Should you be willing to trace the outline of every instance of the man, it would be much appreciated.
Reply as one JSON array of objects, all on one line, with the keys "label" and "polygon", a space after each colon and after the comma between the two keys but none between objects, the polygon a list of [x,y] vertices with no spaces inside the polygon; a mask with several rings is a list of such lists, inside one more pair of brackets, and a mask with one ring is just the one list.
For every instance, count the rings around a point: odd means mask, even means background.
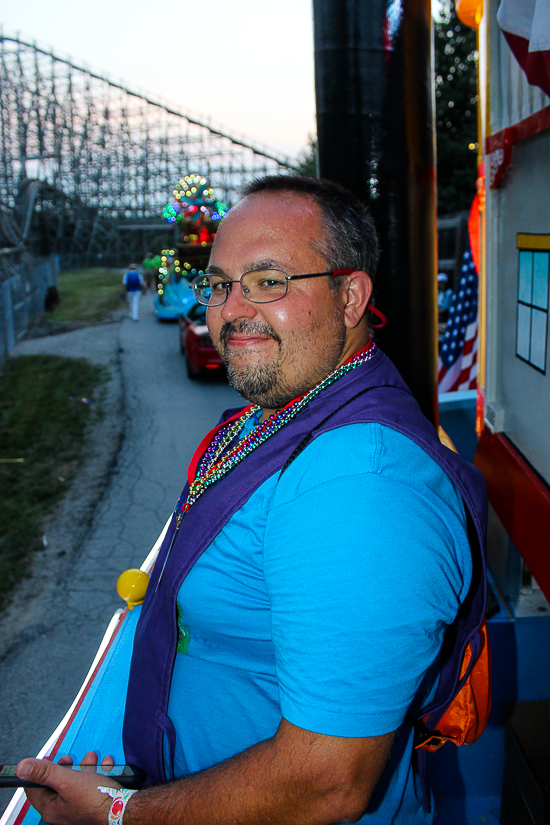
[{"label": "man", "polygon": [[[253,183],[224,220],[216,236],[207,275],[194,281],[195,296],[207,305],[207,324],[228,369],[229,381],[255,406],[224,415],[224,423],[204,440],[191,463],[189,477],[154,569],[136,633],[127,699],[124,735],[126,760],[145,769],[153,785],[113,804],[124,810],[124,825],[258,823],[428,823],[413,757],[412,720],[433,694],[439,676],[439,656],[446,628],[452,624],[469,590],[472,566],[459,473],[476,487],[477,474],[441,445],[393,367],[373,343],[368,313],[378,253],[376,235],[366,209],[344,190],[328,181],[274,176]],[[17,770],[54,790],[29,790],[29,797],[48,823],[106,823],[111,799],[97,789],[97,780],[48,763],[25,759]]]},{"label": "man", "polygon": [[129,270],[123,275],[122,283],[125,290],[129,304],[129,315],[136,323],[139,319],[139,301],[142,289],[145,285],[141,274],[138,272],[135,264],[129,264]]},{"label": "man", "polygon": [[142,264],[144,272],[146,289],[145,291],[150,291],[155,292],[158,278],[158,266],[154,266],[157,262],[152,252],[148,252]]}]

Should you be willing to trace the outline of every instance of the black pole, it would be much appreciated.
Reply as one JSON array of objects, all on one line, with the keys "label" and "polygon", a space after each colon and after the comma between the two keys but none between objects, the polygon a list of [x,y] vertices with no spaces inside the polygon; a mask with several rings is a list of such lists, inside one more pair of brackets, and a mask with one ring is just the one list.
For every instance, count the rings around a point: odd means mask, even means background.
[{"label": "black pole", "polygon": [[381,346],[397,366],[427,416],[436,424],[438,417],[437,394],[437,311],[436,290],[437,240],[434,138],[431,0],[314,0],[315,71],[317,110],[319,174],[343,184],[370,206],[381,236],[382,256],[375,287],[376,303],[388,316],[388,325],[378,336]]}]

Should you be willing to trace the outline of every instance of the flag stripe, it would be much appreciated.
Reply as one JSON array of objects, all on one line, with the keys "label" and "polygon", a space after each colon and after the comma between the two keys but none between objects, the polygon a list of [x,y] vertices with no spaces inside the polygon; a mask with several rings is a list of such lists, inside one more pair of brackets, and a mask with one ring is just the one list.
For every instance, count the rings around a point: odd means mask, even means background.
[{"label": "flag stripe", "polygon": [[461,271],[461,276],[455,288],[444,337],[440,345],[440,354],[438,366],[438,389],[440,393],[477,388],[477,344],[478,340],[477,301],[478,278],[470,247],[464,255]]}]

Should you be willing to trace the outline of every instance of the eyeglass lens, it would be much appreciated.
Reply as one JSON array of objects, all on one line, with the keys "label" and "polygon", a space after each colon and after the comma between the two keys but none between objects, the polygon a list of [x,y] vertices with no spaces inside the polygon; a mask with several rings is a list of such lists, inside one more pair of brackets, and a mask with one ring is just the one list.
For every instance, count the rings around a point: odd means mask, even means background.
[{"label": "eyeglass lens", "polygon": [[[244,273],[240,280],[240,286],[245,297],[253,303],[266,303],[278,300],[286,295],[287,289],[287,280],[283,271],[272,269],[266,269]],[[217,275],[205,275],[197,278],[193,281],[193,288],[196,299],[202,304],[209,306],[214,306],[223,304],[227,298],[230,289],[239,282],[228,281]]]}]

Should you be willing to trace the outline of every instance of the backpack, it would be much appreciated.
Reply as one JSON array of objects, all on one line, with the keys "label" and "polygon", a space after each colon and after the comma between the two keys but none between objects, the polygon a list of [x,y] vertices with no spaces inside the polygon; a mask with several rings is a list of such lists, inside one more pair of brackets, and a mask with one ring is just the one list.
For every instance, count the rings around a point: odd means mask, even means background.
[{"label": "backpack", "polygon": [[140,287],[140,278],[138,272],[131,269],[127,274],[126,279],[126,285],[127,289],[131,291],[137,291]]},{"label": "backpack", "polygon": [[424,806],[429,813],[431,807],[426,772],[426,753],[436,751],[449,740],[458,746],[475,742],[484,731],[491,711],[491,655],[485,613],[485,597],[487,585],[487,577],[483,553],[468,517],[469,535],[473,566],[470,590],[454,622],[446,632],[442,649],[439,683],[433,700],[419,712],[413,721],[418,770],[422,785]]},{"label": "backpack", "polygon": [[415,748],[434,753],[449,740],[456,745],[471,744],[479,738],[486,726],[491,709],[491,657],[486,620],[484,620],[472,639],[468,641],[462,657],[456,687],[453,695],[436,710],[429,712],[424,711],[425,715],[416,720],[415,725],[416,739]]}]

